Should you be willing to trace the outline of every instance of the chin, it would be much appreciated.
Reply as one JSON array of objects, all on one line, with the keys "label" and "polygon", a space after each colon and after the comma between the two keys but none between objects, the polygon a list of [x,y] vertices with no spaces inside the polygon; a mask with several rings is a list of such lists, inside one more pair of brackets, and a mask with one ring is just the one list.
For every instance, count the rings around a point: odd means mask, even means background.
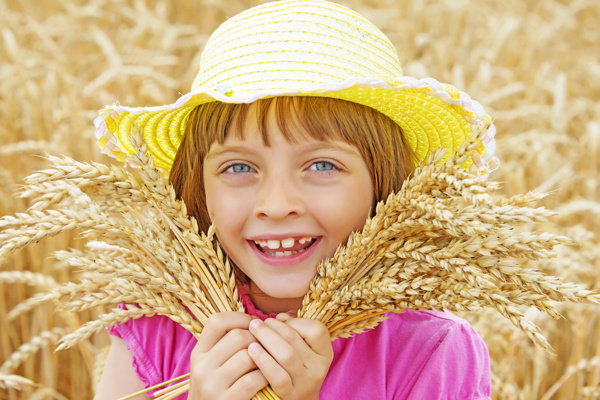
[{"label": "chin", "polygon": [[308,291],[308,285],[303,288],[293,288],[285,287],[269,288],[263,292],[274,299],[279,299],[283,300],[287,299],[291,300],[294,299],[303,298]]},{"label": "chin", "polygon": [[303,284],[299,283],[300,279],[297,278],[292,281],[290,279],[286,279],[285,281],[261,283],[255,281],[256,286],[263,292],[263,294],[274,299],[294,299],[303,298],[308,291],[310,282],[312,280],[308,280]]}]

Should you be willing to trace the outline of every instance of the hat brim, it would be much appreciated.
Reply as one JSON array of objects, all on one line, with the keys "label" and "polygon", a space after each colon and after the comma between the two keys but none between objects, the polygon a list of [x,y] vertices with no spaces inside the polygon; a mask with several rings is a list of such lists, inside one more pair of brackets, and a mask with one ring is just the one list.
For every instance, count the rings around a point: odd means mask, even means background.
[{"label": "hat brim", "polygon": [[141,132],[156,165],[166,171],[170,170],[184,133],[190,112],[197,106],[216,101],[227,103],[251,103],[262,98],[281,96],[308,96],[329,97],[350,101],[376,109],[396,122],[402,129],[409,144],[415,152],[417,163],[423,162],[432,152],[441,147],[448,149],[444,162],[472,135],[486,129],[480,145],[463,166],[480,175],[489,173],[488,162],[492,159],[495,148],[495,130],[490,117],[484,111],[482,106],[467,95],[450,85],[443,84],[431,78],[420,79],[404,76],[392,82],[375,79],[353,78],[339,83],[315,85],[306,90],[264,90],[251,93],[235,93],[226,87],[210,90],[200,89],[182,96],[173,104],[156,107],[134,108],[115,105],[106,107],[94,121],[96,138],[102,151],[122,161],[135,164],[131,156],[136,150],[130,139],[134,125]]}]

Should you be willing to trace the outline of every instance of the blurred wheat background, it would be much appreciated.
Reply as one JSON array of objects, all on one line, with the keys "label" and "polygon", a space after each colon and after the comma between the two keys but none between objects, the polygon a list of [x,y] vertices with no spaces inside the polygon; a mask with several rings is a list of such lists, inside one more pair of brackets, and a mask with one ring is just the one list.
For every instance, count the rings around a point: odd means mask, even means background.
[{"label": "blurred wheat background", "polygon": [[[502,182],[504,196],[536,190],[552,193],[539,204],[560,212],[551,225],[534,228],[571,235],[579,244],[559,249],[559,257],[541,266],[546,272],[600,290],[600,188],[597,176],[600,168],[600,0],[340,0],[378,25],[396,45],[405,74],[419,78],[429,76],[453,84],[479,101],[494,118],[497,128],[498,155],[502,166],[490,178]],[[100,107],[115,102],[135,106],[168,104],[188,91],[197,69],[200,52],[209,34],[229,16],[265,1],[247,0],[0,0],[0,216],[26,210],[28,205],[15,195],[25,176],[46,166],[43,153],[67,155],[81,161],[113,162],[100,154],[95,145],[92,121]],[[72,350],[55,353],[53,340],[92,316],[54,313],[51,306],[25,310],[9,321],[9,311],[37,292],[77,275],[50,256],[56,250],[82,246],[77,237],[64,235],[23,250],[0,264],[0,375],[17,373],[39,382],[39,386],[21,392],[0,389],[0,399],[91,399],[108,338],[105,334]],[[485,339],[491,354],[494,379],[493,399],[600,399],[600,307],[569,305],[560,309],[565,318],[557,321],[545,316],[529,315],[542,329],[555,350],[556,356],[538,349],[494,312],[466,316]],[[11,274],[14,270],[34,273]]]}]

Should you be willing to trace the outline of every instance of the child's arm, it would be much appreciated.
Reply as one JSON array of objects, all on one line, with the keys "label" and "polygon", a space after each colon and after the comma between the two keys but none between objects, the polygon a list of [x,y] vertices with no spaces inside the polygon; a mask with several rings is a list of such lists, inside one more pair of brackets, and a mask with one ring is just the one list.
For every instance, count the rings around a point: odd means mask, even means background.
[{"label": "child's arm", "polygon": [[[134,369],[132,361],[132,354],[128,349],[124,340],[117,337],[112,337],[112,343],[108,354],[103,372],[95,395],[94,400],[113,400],[124,397],[131,394],[144,389],[144,384],[137,375]],[[143,394],[134,398],[137,400],[148,400],[147,396]]]}]

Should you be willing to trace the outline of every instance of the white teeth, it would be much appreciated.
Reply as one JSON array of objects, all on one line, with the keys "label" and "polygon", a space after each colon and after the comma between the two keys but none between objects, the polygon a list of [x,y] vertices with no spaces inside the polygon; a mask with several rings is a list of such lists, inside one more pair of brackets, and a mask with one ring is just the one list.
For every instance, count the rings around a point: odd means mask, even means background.
[{"label": "white teeth", "polygon": [[267,243],[267,247],[270,249],[278,249],[280,246],[280,241],[278,240],[268,240]]},{"label": "white teeth", "polygon": [[295,242],[294,238],[288,238],[281,241],[281,246],[284,248],[289,248],[293,247]]},{"label": "white teeth", "polygon": [[304,249],[297,251],[277,251],[272,253],[268,252],[266,254],[273,257],[284,257],[299,253],[304,251]]},{"label": "white teeth", "polygon": [[[291,238],[287,238],[280,241],[275,239],[263,240],[255,240],[255,243],[263,249],[277,250],[281,248],[287,249],[293,247],[297,239]],[[303,244],[311,241],[314,239],[311,237],[304,237],[297,240],[299,244]],[[275,252],[279,254],[280,253],[290,253],[288,252]]]},{"label": "white teeth", "polygon": [[303,244],[308,241],[312,240],[312,238],[310,237],[305,237],[300,239],[299,238],[299,243],[302,244]]}]

